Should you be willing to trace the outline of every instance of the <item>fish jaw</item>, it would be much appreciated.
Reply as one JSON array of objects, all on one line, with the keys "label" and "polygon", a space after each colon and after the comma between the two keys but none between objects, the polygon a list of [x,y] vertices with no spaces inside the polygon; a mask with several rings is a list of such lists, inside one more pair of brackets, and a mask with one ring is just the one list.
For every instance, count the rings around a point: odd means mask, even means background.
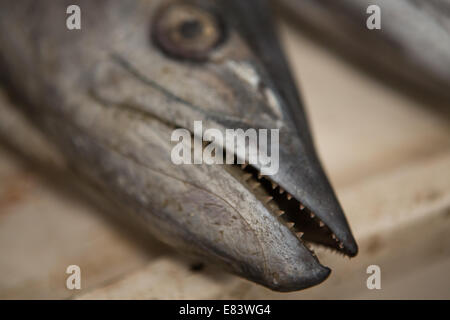
[{"label": "fish jaw", "polygon": [[[244,170],[235,165],[211,166],[201,165],[194,169],[199,173],[194,177],[190,176],[190,181],[200,188],[191,187],[188,192],[179,192],[176,201],[183,204],[184,217],[177,216],[176,220],[180,223],[179,228],[186,231],[182,241],[185,245],[187,238],[190,244],[188,250],[236,274],[276,291],[296,291],[316,285],[324,281],[330,273],[330,269],[322,265],[306,243],[302,241],[301,235],[295,232],[290,224],[274,208],[261,188],[255,187],[255,180],[247,176]],[[165,212],[166,217],[173,215],[174,209]],[[179,243],[174,247],[183,248],[183,244]],[[170,238],[174,237],[173,232],[168,234]],[[172,191],[174,185],[170,183]]]},{"label": "fish jaw", "polygon": [[357,254],[358,248],[344,213],[335,194],[314,153],[302,153],[300,145],[288,154],[284,153],[284,149],[280,145],[280,165],[277,173],[269,176],[261,175],[259,169],[249,166],[244,169],[257,177],[263,188],[276,204],[276,210],[281,210],[285,212],[284,216],[285,220],[294,225],[293,232],[301,232],[305,241],[321,245],[351,257]]},{"label": "fish jaw", "polygon": [[[161,237],[174,247],[197,255],[238,275],[277,291],[294,291],[304,289],[319,284],[327,278],[330,272],[328,268],[321,265],[314,254],[294,231],[287,221],[280,217],[265,199],[262,190],[255,190],[251,181],[244,181],[245,172],[236,166],[219,168],[201,165],[189,172],[191,186],[186,191],[177,191],[176,182],[162,181],[165,185],[170,185],[170,203],[182,203],[182,214],[177,213],[174,218],[175,208],[171,207],[163,210],[164,222],[178,221],[175,233],[173,224],[164,224],[168,227],[166,235]],[[178,241],[174,244],[174,237],[179,237]],[[196,170],[195,178],[191,172]]]}]

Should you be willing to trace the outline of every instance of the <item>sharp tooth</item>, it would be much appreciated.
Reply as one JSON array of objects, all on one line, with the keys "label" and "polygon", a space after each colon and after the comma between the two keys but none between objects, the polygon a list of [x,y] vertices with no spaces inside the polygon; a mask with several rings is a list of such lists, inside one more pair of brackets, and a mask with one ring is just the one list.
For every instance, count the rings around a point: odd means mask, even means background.
[{"label": "sharp tooth", "polygon": [[264,200],[266,204],[270,202],[273,198],[272,196],[267,196],[267,198],[266,196]]},{"label": "sharp tooth", "polygon": [[288,194],[287,195],[287,199],[290,200],[292,199],[292,195]]},{"label": "sharp tooth", "polygon": [[242,164],[241,163],[241,168],[244,169],[248,166],[247,165],[246,163]]},{"label": "sharp tooth", "polygon": [[279,193],[282,194],[285,192],[283,188],[280,187],[279,189]]},{"label": "sharp tooth", "polygon": [[277,216],[280,216],[284,214],[286,212],[282,210],[277,210],[276,212]]},{"label": "sharp tooth", "polygon": [[339,248],[342,249],[343,249],[344,246],[342,242],[339,243]]},{"label": "sharp tooth", "polygon": [[336,235],[334,233],[331,235],[332,239],[336,239]]},{"label": "sharp tooth", "polygon": [[320,227],[324,227],[324,223],[321,221],[319,221],[319,225]]},{"label": "sharp tooth", "polygon": [[258,179],[262,179],[262,177],[261,173],[258,173]]},{"label": "sharp tooth", "polygon": [[310,214],[311,219],[312,218],[316,217],[315,216],[315,215],[312,211]]},{"label": "sharp tooth", "polygon": [[272,182],[272,189],[275,189],[277,186],[278,185],[274,182]]},{"label": "sharp tooth", "polygon": [[300,210],[304,210],[305,206],[302,204],[300,204]]},{"label": "sharp tooth", "polygon": [[297,233],[296,234],[299,239],[301,239],[303,237],[304,233],[305,232],[299,232]]},{"label": "sharp tooth", "polygon": [[251,178],[252,174],[251,173],[247,173],[243,175],[244,181],[246,181]]},{"label": "sharp tooth", "polygon": [[295,223],[293,222],[287,222],[286,224],[290,230],[292,227],[294,227]]}]

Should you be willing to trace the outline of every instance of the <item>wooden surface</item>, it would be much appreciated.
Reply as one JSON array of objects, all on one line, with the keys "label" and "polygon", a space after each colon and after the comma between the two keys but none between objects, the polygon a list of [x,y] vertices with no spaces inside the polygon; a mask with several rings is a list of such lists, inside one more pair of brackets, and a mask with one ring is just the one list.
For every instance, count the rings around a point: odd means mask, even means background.
[{"label": "wooden surface", "polygon": [[[450,298],[450,170],[450,109],[429,100],[418,100],[381,83],[344,62],[322,47],[285,25],[281,26],[283,38],[294,70],[299,79],[320,154],[344,208],[360,247],[360,254],[352,260],[318,248],[319,259],[334,270],[329,279],[320,286],[296,293],[276,293],[206,265],[203,270],[193,270],[191,265],[199,263],[183,257],[153,240],[134,232],[80,196],[63,177],[51,179],[29,166],[14,154],[0,146],[0,298],[157,299],[174,298],[187,299],[210,298],[264,299],[357,298]],[[82,273],[82,289],[71,291],[65,288],[66,267],[72,264],[80,265]],[[368,290],[366,286],[366,267],[373,264],[380,265],[382,274],[382,290]]]}]

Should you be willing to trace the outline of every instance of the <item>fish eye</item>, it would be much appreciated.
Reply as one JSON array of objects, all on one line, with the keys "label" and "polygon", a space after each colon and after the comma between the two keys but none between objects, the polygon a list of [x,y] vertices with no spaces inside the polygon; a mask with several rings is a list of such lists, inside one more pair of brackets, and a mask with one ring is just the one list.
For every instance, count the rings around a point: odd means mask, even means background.
[{"label": "fish eye", "polygon": [[165,7],[157,13],[153,28],[153,38],[157,45],[168,55],[175,58],[200,62],[208,59],[210,53],[222,43],[225,37],[225,31],[223,22],[219,16],[211,11],[191,4],[183,3],[177,3]]}]

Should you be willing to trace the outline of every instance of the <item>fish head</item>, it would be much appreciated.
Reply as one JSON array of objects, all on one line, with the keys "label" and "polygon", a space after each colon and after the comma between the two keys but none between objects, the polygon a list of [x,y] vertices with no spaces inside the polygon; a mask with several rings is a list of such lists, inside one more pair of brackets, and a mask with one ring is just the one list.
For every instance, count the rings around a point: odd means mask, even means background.
[{"label": "fish head", "polygon": [[[326,246],[350,256],[357,255],[357,246],[340,205],[316,155],[308,124],[297,88],[276,35],[267,1],[215,0],[150,0],[144,1],[117,1],[97,2],[91,6],[102,5],[101,10],[82,11],[86,22],[79,36],[84,37],[82,49],[96,48],[97,64],[84,63],[90,70],[86,82],[95,103],[123,108],[128,115],[121,116],[123,125],[116,124],[107,128],[106,111],[100,109],[104,119],[100,134],[120,141],[128,160],[124,171],[124,159],[100,150],[94,153],[105,161],[93,161],[92,165],[108,163],[108,175],[121,172],[121,179],[129,182],[108,186],[143,204],[140,211],[147,206],[154,214],[148,219],[151,230],[169,244],[187,251],[192,251],[222,265],[233,272],[275,290],[284,291],[300,290],[325,281],[331,270],[322,265],[307,244],[314,243]],[[189,134],[189,141],[202,138],[208,129],[217,130],[226,136],[227,130],[269,130],[279,137],[262,146],[261,139],[242,154],[222,141],[209,140],[210,145],[221,147],[225,154],[236,161],[231,164],[177,165],[171,162],[171,132],[178,128]],[[251,149],[259,155],[260,147],[280,156],[272,171],[262,161],[250,162]],[[137,144],[135,140],[144,138],[151,142]],[[118,118],[115,112],[108,123],[114,123]],[[203,131],[198,132],[195,126],[200,121]],[[98,33],[86,33],[96,25]],[[98,12],[103,12],[103,19],[98,19]],[[78,61],[88,55],[83,51]],[[131,124],[130,113],[135,115]],[[90,126],[88,130],[101,130]],[[202,151],[208,147],[201,144]]]}]

